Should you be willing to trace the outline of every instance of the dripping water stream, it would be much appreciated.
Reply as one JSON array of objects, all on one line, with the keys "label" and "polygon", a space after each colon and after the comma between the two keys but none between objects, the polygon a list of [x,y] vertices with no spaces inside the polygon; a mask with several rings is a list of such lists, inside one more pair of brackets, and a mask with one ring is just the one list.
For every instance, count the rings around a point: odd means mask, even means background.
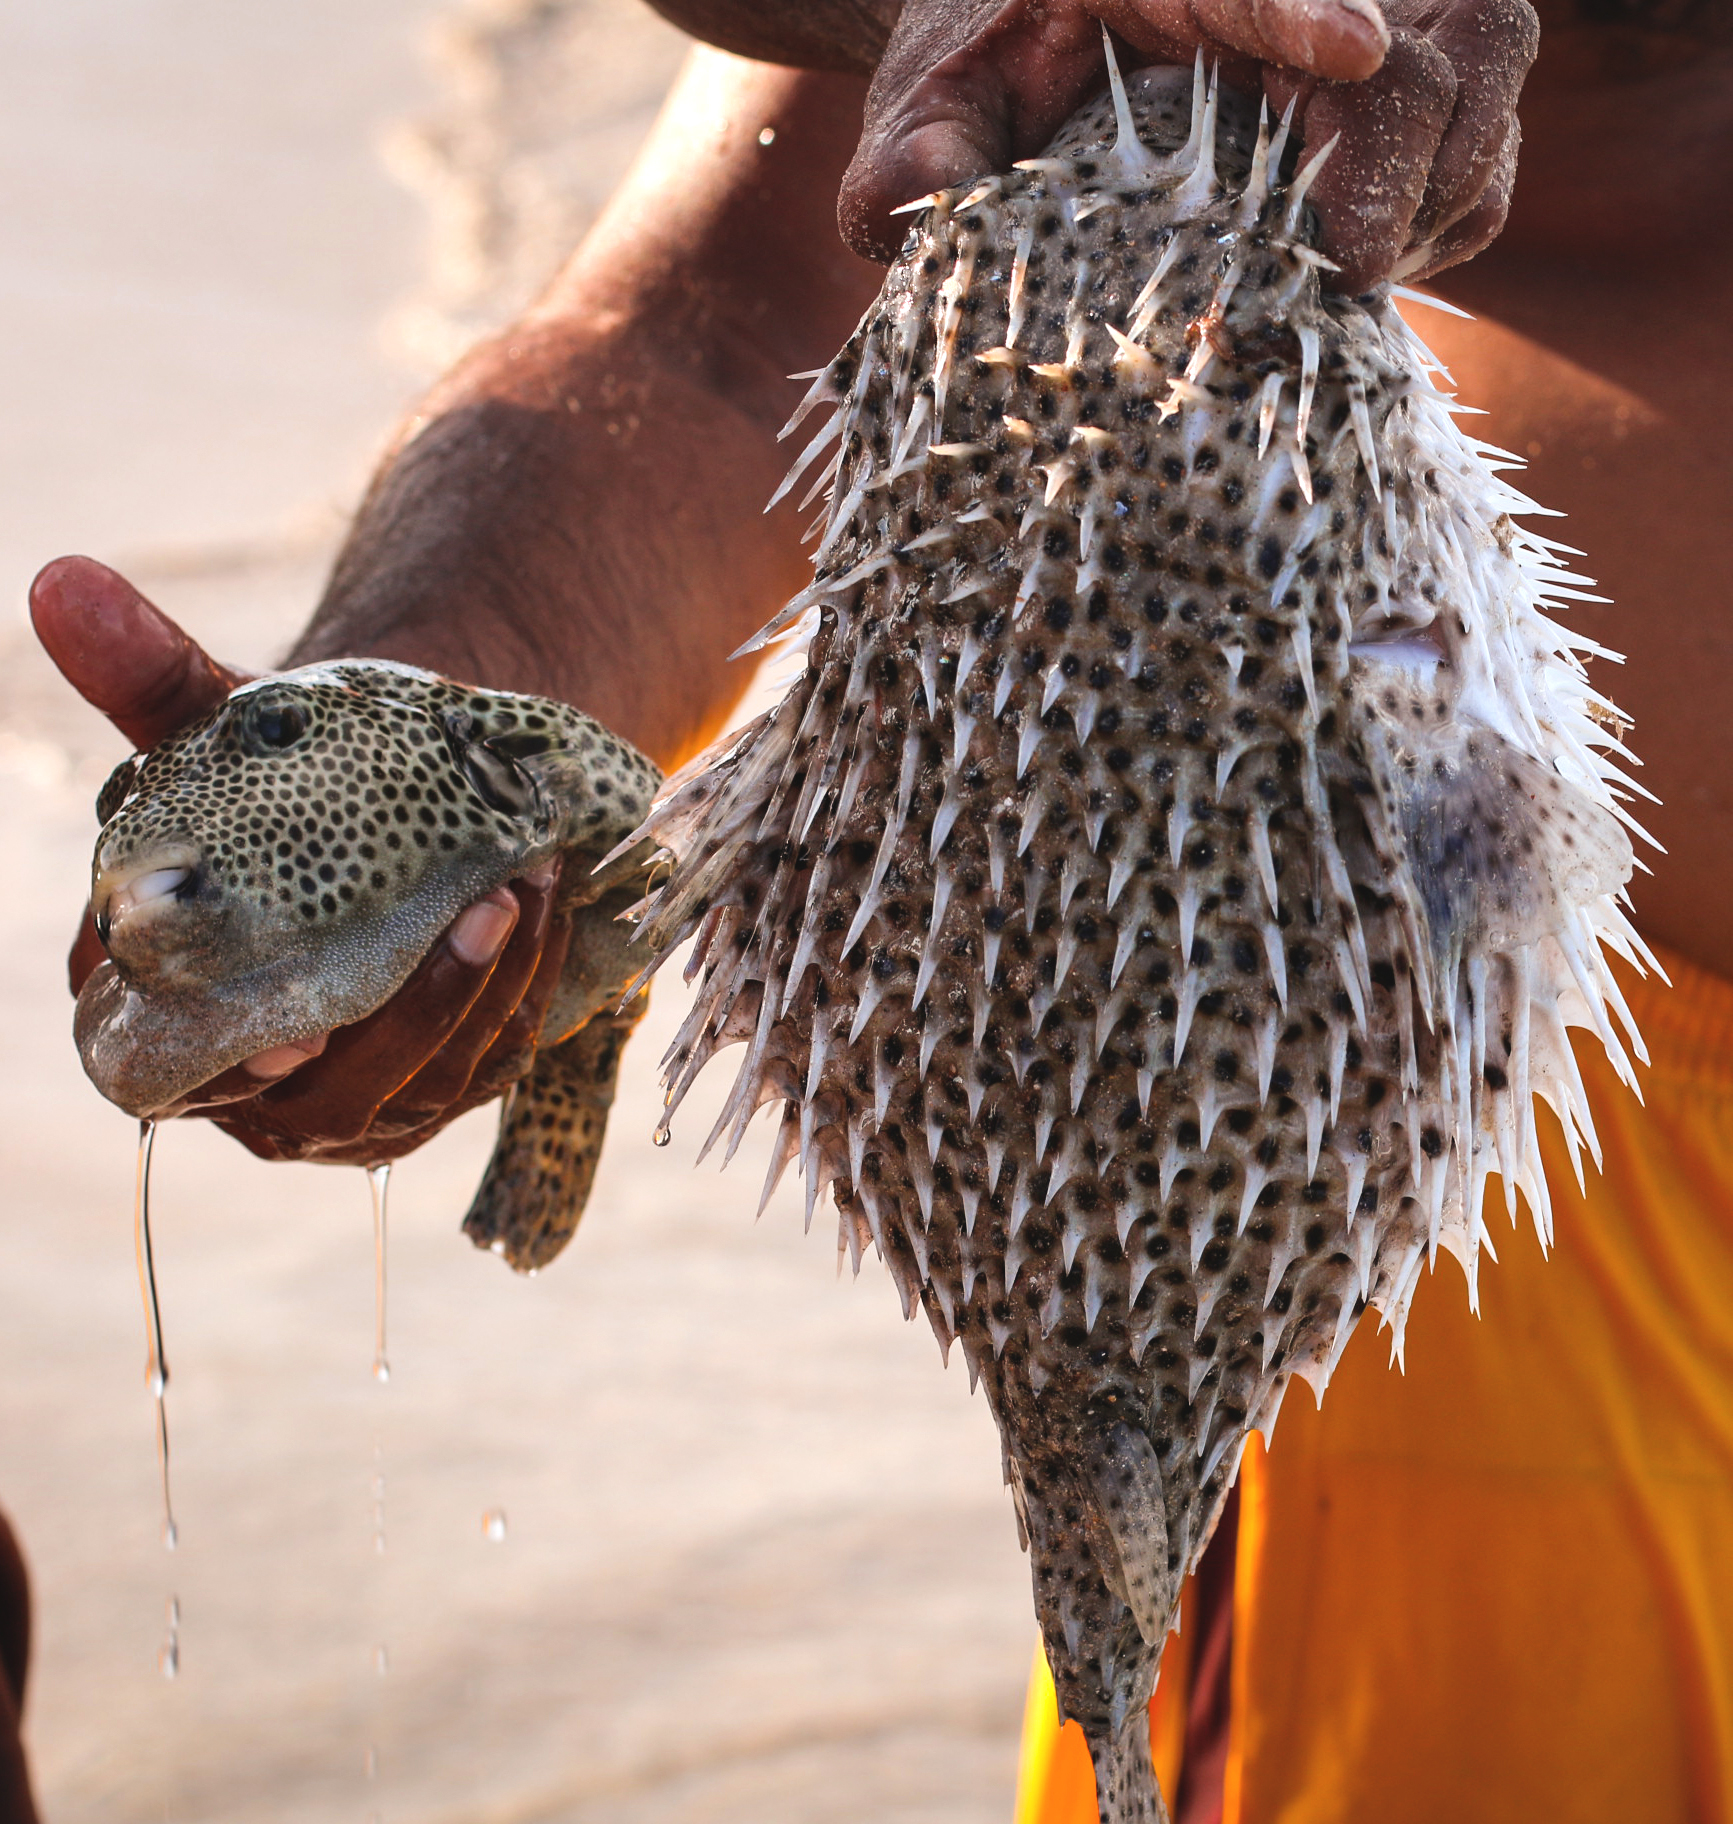
[{"label": "dripping water stream", "polygon": [[[390,1368],[387,1349],[387,1304],[388,1196],[391,1167],[387,1162],[365,1170],[371,1197],[375,1272],[373,1378],[382,1389],[390,1383]],[[386,1480],[382,1438],[376,1425],[373,1442],[372,1504],[373,1516],[373,1545],[375,1558],[383,1558],[387,1548],[386,1521]],[[369,1741],[364,1762],[366,1784],[376,1801],[380,1760],[377,1741]],[[389,1670],[388,1647],[382,1639],[377,1641],[372,1652],[375,1675],[382,1679]],[[376,1807],[370,1811],[370,1824],[380,1824],[381,1814]],[[376,1578],[379,1610],[383,1611],[383,1588]]]},{"label": "dripping water stream", "polygon": [[147,1329],[147,1382],[155,1404],[156,1436],[163,1516],[161,1535],[165,1549],[173,1551],[178,1543],[178,1530],[174,1518],[171,1494],[169,1442],[166,1412],[166,1396],[169,1374],[164,1352],[150,1219],[149,1184],[155,1137],[155,1121],[141,1120],[135,1195],[135,1248]]},{"label": "dripping water stream", "polygon": [[[135,1248],[147,1333],[147,1383],[154,1401],[156,1442],[162,1506],[161,1539],[165,1550],[173,1551],[178,1543],[178,1531],[173,1512],[166,1402],[169,1373],[164,1350],[150,1218],[149,1183],[154,1148],[155,1122],[148,1119],[141,1121],[135,1193]],[[158,1654],[158,1669],[167,1680],[179,1677],[181,1609],[179,1595],[171,1592],[166,1603],[166,1632]]]},{"label": "dripping water stream", "polygon": [[391,1166],[387,1163],[368,1168],[366,1172],[372,1201],[375,1279],[375,1343],[372,1370],[375,1379],[382,1383],[389,1382],[390,1370],[386,1347],[387,1283],[387,1199]]}]

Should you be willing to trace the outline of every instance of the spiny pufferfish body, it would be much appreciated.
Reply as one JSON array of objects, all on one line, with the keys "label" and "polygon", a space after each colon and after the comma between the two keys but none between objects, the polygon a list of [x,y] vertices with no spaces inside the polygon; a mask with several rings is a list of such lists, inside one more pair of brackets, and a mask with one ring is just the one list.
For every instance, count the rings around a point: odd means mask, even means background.
[{"label": "spiny pufferfish body", "polygon": [[645,1006],[621,998],[639,963],[619,914],[644,891],[647,852],[638,844],[596,870],[646,813],[661,775],[649,761],[578,710],[550,700],[475,688],[389,661],[354,660],[311,666],[244,684],[209,715],[116,770],[99,799],[91,904],[110,957],[81,989],[74,1028],[86,1069],[105,1095],[140,1117],[170,1112],[194,1090],[252,1054],[362,1019],[396,992],[466,904],[564,855],[559,903],[573,921],[566,962],[538,1038],[522,1050],[489,1170],[464,1226],[473,1239],[531,1270],[556,1254],[577,1226],[596,1167],[622,1046]]},{"label": "spiny pufferfish body", "polygon": [[1601,950],[1641,951],[1615,900],[1630,871],[1612,711],[1588,687],[1573,638],[1542,613],[1582,582],[1509,516],[1533,510],[1458,430],[1429,359],[1386,295],[1326,297],[1302,201],[1312,166],[1224,92],[1147,71],[1073,120],[1043,159],[931,200],[872,310],[806,401],[831,413],[795,473],[831,446],[814,583],[766,633],[811,628],[804,672],[781,704],[666,796],[646,826],[678,862],[648,911],[659,953],[696,931],[701,988],[667,1062],[670,1110],[716,1049],[747,1047],[717,1131],[733,1151],[756,1107],[783,1104],[771,1180],[798,1155],[812,1200],[829,1183],[855,1258],[868,1240],[986,1390],[1000,1433],[1062,1711],[1088,1733],[1104,1822],[1159,1817],[1143,1712],[1182,1578],[1204,1548],[1251,1427],[1269,1431],[1293,1375],[1319,1391],[1368,1304],[1400,1330],[1420,1269],[1443,1244],[1473,1273],[1490,1170],[1549,1227],[1531,1096],[1546,1097],[1573,1138],[1591,1133],[1564,1026],[1590,1025],[1629,1071],[1607,1010],[1625,1011]]}]

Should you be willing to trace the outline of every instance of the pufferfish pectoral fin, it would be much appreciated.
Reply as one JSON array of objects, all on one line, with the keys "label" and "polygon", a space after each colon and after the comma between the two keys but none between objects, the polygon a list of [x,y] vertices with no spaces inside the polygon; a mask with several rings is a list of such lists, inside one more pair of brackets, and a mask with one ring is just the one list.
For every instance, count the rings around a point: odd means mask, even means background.
[{"label": "pufferfish pectoral fin", "polygon": [[500,1133],[482,1183],[462,1226],[475,1245],[501,1253],[509,1265],[521,1273],[541,1268],[559,1254],[574,1233],[584,1211],[599,1159],[625,1042],[647,1007],[648,997],[642,993],[617,1013],[598,1013],[568,1039],[539,1053],[530,1072],[510,1091],[502,1110]]},{"label": "pufferfish pectoral fin", "polygon": [[1435,961],[1449,979],[1457,957],[1478,951],[1515,949],[1566,929],[1575,910],[1621,888],[1633,869],[1631,840],[1612,814],[1547,763],[1519,749],[1489,728],[1469,726],[1385,747],[1382,787],[1402,837],[1406,869],[1432,942]]}]

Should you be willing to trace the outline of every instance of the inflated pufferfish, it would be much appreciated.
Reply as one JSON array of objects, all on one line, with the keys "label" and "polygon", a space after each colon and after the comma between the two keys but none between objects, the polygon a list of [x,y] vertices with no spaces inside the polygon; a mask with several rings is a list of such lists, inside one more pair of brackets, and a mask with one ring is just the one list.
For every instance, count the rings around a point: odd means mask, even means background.
[{"label": "inflated pufferfish", "polygon": [[1087,1732],[1104,1824],[1159,1818],[1144,1712],[1181,1581],[1207,1542],[1251,1428],[1269,1433],[1292,1376],[1321,1392],[1361,1312],[1375,1306],[1399,1336],[1419,1272],[1442,1244],[1474,1275],[1489,1171],[1550,1230],[1531,1096],[1594,1145],[1565,1027],[1587,1025],[1631,1074],[1609,1007],[1642,1051],[1602,952],[1645,954],[1616,902],[1631,869],[1616,713],[1585,682],[1581,641],[1546,616],[1583,582],[1511,516],[1536,511],[1457,427],[1433,362],[1380,289],[1357,301],[1326,296],[1303,197],[1328,148],[1290,176],[1294,148],[1200,72],[1147,72],[1074,118],[1041,159],[928,200],[876,303],[801,408],[830,411],[795,473],[833,444],[814,582],[760,638],[810,626],[805,671],[780,704],[668,793],[645,826],[678,863],[648,909],[658,952],[697,932],[698,998],[666,1061],[670,1112],[717,1049],[747,1047],[717,1131],[732,1149],[763,1102],[783,1104],[771,1180],[798,1155],[811,1201],[829,1183],[851,1251],[876,1243],[902,1292],[982,1381],[998,1425],[1062,1712]]},{"label": "inflated pufferfish", "polygon": [[107,1097],[141,1118],[170,1112],[199,1086],[252,1054],[363,1019],[397,991],[465,905],[564,854],[559,903],[573,923],[564,969],[534,1046],[524,1046],[488,1171],[463,1226],[522,1271],[551,1260],[577,1227],[595,1172],[623,1045],[648,1003],[621,997],[641,965],[619,916],[645,889],[648,847],[621,842],[645,814],[662,775],[649,760],[581,712],[551,700],[473,687],[387,660],[343,660],[256,679],[157,748],[122,763],[100,793],[90,906],[109,955],[78,995],[74,1032],[87,1073]]}]

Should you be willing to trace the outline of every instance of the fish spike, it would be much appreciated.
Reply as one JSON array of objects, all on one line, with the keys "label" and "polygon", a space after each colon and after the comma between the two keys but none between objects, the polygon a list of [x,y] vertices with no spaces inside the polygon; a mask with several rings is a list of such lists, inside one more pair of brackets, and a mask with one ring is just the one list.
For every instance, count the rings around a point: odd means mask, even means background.
[{"label": "fish spike", "polygon": [[1191,121],[1187,140],[1184,146],[1172,156],[1173,161],[1171,169],[1188,172],[1196,166],[1202,148],[1204,135],[1204,114],[1206,102],[1206,83],[1204,53],[1200,45],[1195,54],[1193,76]]},{"label": "fish spike", "polygon": [[1248,229],[1255,225],[1269,196],[1268,174],[1271,164],[1271,155],[1267,100],[1260,98],[1257,134],[1252,163],[1237,213],[1237,226]]},{"label": "fish spike", "polygon": [[1134,339],[1142,335],[1153,318],[1161,285],[1181,253],[1182,241],[1178,233],[1172,233],[1149,276],[1133,303],[1128,321],[1128,333]]},{"label": "fish spike", "polygon": [[1298,96],[1290,99],[1283,111],[1275,132],[1271,139],[1268,156],[1268,171],[1279,172],[1281,160],[1286,148]]},{"label": "fish spike", "polygon": [[998,194],[1003,184],[1003,177],[999,175],[992,175],[978,183],[959,199],[954,208],[959,210],[972,208]]},{"label": "fish spike", "polygon": [[1218,109],[1219,65],[1212,65],[1197,133],[1198,143],[1195,163],[1186,179],[1173,194],[1172,203],[1175,211],[1182,214],[1201,210],[1221,192],[1216,163],[1216,132]]},{"label": "fish spike", "polygon": [[840,408],[825,423],[797,458],[780,485],[767,502],[762,512],[768,514],[789,494],[808,467],[825,447],[837,434],[846,415]]},{"label": "fish spike", "polygon": [[1266,376],[1260,394],[1258,454],[1260,461],[1267,453],[1279,411],[1285,378],[1278,370]]},{"label": "fish spike", "polygon": [[1108,155],[1127,177],[1140,178],[1157,174],[1162,167],[1139,136],[1110,32],[1103,24],[1102,36],[1116,123],[1116,140]]},{"label": "fish spike", "polygon": [[1288,987],[1285,948],[1280,928],[1273,917],[1262,922],[1260,929],[1269,968],[1271,983],[1281,1009],[1287,1011]]},{"label": "fish spike", "polygon": [[1287,209],[1282,231],[1291,237],[1298,232],[1306,196],[1339,142],[1340,133],[1334,135],[1301,167],[1287,192]]},{"label": "fish spike", "polygon": [[798,1151],[799,1133],[799,1122],[792,1103],[785,1102],[783,1116],[779,1125],[756,1215],[761,1217],[790,1162]]},{"label": "fish spike", "polygon": [[947,200],[947,192],[935,191],[886,211],[891,215],[913,214],[929,209],[942,210]]},{"label": "fish spike", "polygon": [[1299,399],[1295,427],[1295,445],[1304,449],[1319,369],[1320,344],[1317,328],[1308,326],[1297,330],[1302,359]]},{"label": "fish spike", "polygon": [[1031,215],[1020,230],[1015,248],[1010,282],[1007,295],[1007,325],[1004,347],[1013,350],[1025,318],[1025,284],[1036,231],[1035,217]]},{"label": "fish spike", "polygon": [[[1366,472],[1375,499],[1382,499],[1382,482],[1368,406],[1364,397],[1357,394],[1351,402],[1351,422],[1363,466]],[[1309,489],[1306,496],[1310,500]]]},{"label": "fish spike", "polygon": [[787,376],[792,380],[809,380],[813,382],[786,423],[777,434],[778,442],[784,441],[792,435],[813,409],[822,404],[841,404],[847,395],[838,391],[832,383],[832,365]]},{"label": "fish spike", "polygon": [[1253,1163],[1247,1167],[1241,1204],[1237,1220],[1236,1235],[1243,1235],[1249,1223],[1258,1198],[1269,1181],[1269,1174],[1263,1166]]},{"label": "fish spike", "polygon": [[1443,313],[1469,321],[1474,321],[1473,314],[1435,295],[1399,285],[1391,285],[1388,294],[1394,298],[1433,308]]}]

